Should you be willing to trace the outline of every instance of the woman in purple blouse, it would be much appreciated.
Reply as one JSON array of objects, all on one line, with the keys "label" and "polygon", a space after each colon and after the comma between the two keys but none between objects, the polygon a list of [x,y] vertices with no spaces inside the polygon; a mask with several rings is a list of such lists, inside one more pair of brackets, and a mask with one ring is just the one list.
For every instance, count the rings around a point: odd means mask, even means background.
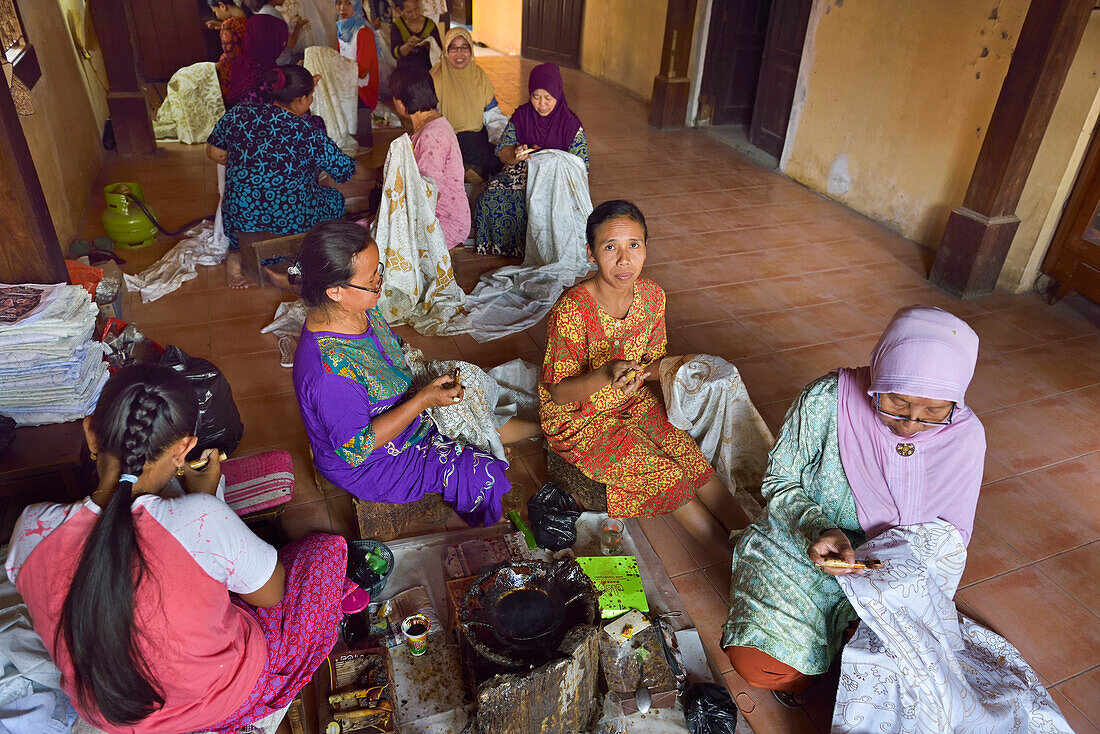
[{"label": "woman in purple blouse", "polygon": [[469,525],[492,525],[502,517],[501,498],[512,488],[505,474],[508,463],[463,442],[447,438],[437,430],[426,409],[461,402],[464,389],[446,374],[416,391],[402,353],[401,340],[391,330],[377,306],[382,288],[384,268],[377,246],[362,226],[351,222],[333,221],[315,226],[305,237],[298,265],[290,269],[291,282],[297,282],[309,310],[294,359],[293,382],[317,469],[332,483],[365,500],[398,504],[413,502],[432,492],[438,492]]}]

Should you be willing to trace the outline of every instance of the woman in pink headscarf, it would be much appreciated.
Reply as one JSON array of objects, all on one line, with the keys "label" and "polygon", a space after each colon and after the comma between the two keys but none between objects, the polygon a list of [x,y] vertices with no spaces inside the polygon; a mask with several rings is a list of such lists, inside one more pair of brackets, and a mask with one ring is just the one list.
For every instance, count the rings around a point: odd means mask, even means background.
[{"label": "woman in pink headscarf", "polygon": [[[825,672],[843,643],[844,630],[858,618],[833,576],[855,571],[825,565],[831,562],[854,562],[854,547],[892,527],[944,520],[954,525],[969,542],[984,465],[985,441],[982,424],[965,403],[965,393],[975,370],[979,338],[965,322],[940,309],[914,306],[898,311],[871,354],[871,366],[833,372],[809,384],[790,408],[771,455],[761,492],[768,501],[766,514],[738,536],[733,559],[729,615],[721,642],[735,669],[754,688],[772,690],[781,704],[794,707],[814,676]],[[769,701],[749,689],[743,692],[763,716]]]}]

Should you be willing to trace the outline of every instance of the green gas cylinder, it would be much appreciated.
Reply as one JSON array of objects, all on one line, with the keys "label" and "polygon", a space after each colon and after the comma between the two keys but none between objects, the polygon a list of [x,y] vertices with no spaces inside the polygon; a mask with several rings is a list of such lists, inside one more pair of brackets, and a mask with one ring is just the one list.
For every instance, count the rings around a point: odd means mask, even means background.
[{"label": "green gas cylinder", "polygon": [[145,203],[145,197],[141,185],[133,182],[111,183],[103,189],[107,208],[102,215],[102,222],[106,233],[118,246],[135,249],[153,244],[157,237],[157,228],[146,214],[130,196],[140,199],[151,215],[155,217],[155,213],[152,207]]}]

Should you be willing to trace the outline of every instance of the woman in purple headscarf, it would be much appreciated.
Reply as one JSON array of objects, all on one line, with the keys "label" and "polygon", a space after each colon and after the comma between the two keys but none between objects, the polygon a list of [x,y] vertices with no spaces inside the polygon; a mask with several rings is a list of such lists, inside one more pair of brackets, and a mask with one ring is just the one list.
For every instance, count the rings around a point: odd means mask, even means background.
[{"label": "woman in purple headscarf", "polygon": [[[943,520],[953,524],[969,542],[984,465],[985,443],[983,427],[963,399],[976,365],[979,338],[965,322],[940,309],[915,306],[899,310],[872,351],[870,366],[833,372],[809,384],[791,407],[770,456],[762,491],[768,503],[765,515],[738,536],[733,558],[729,615],[721,642],[735,669],[753,688],[773,691],[780,704],[795,705],[814,676],[825,672],[842,644],[844,630],[857,616],[833,576],[854,571],[824,564],[855,561],[853,548],[893,527]],[[761,715],[776,702],[744,690]]]},{"label": "woman in purple headscarf", "polygon": [[228,96],[226,100],[227,106],[235,105],[258,90],[262,84],[264,74],[276,67],[277,61],[287,46],[290,34],[286,23],[276,11],[274,16],[260,11],[269,6],[269,0],[255,0],[247,5],[254,13],[247,20],[241,42],[241,53],[230,61]]},{"label": "woman in purple headscarf", "polygon": [[526,187],[527,181],[527,157],[537,149],[551,148],[569,152],[583,159],[587,169],[589,162],[587,140],[580,120],[570,109],[566,100],[560,70],[556,64],[546,63],[532,69],[528,82],[530,101],[517,109],[506,127],[496,148],[498,157],[504,164],[504,169],[491,179],[476,205],[476,249],[478,253],[516,257],[524,257],[527,223]]}]

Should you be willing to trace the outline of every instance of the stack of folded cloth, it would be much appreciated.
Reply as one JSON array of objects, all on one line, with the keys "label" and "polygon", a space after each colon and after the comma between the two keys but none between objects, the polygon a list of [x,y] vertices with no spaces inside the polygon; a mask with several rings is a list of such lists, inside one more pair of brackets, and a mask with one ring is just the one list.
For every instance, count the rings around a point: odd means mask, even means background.
[{"label": "stack of folded cloth", "polygon": [[108,375],[102,344],[93,340],[98,309],[84,287],[65,284],[51,285],[0,285],[0,414],[11,416],[19,425],[38,425],[79,419],[91,413]]}]

